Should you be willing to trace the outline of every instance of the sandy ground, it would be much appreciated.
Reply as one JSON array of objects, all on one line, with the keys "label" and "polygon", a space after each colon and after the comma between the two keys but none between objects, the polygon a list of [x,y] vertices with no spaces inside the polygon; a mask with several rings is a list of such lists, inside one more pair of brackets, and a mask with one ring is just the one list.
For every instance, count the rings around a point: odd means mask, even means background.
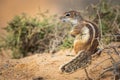
[{"label": "sandy ground", "polygon": [[[61,72],[59,68],[61,68],[59,67],[73,58],[72,56],[65,56],[71,51],[67,50],[64,50],[66,51],[60,51],[53,55],[48,53],[40,54],[36,54],[25,58],[19,59],[8,59],[0,58],[0,80],[85,80],[86,76],[84,70],[82,69],[80,69],[75,72],[70,74],[62,73]],[[109,60],[107,60],[103,63],[98,66],[95,67],[96,64],[110,57],[105,53],[102,53],[102,55],[98,57],[94,57],[91,64],[87,67],[88,73],[89,71],[89,76],[95,80],[98,75],[103,71],[103,67],[104,68],[111,65],[111,61]],[[111,80],[112,76],[112,74],[110,73],[106,74],[101,80]],[[116,60],[118,60],[118,56],[113,55]]]}]

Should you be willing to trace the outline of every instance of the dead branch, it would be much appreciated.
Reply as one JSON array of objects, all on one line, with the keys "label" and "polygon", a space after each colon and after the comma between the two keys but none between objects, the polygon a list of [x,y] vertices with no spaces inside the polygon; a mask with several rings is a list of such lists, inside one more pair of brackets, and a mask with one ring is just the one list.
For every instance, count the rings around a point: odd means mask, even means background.
[{"label": "dead branch", "polygon": [[107,60],[111,59],[110,58],[106,58],[108,59],[105,59],[102,61],[96,64],[95,65],[95,66],[90,69],[93,69],[95,68]]},{"label": "dead branch", "polygon": [[90,78],[86,68],[84,68],[85,73],[87,78],[87,80],[92,80],[94,79]]},{"label": "dead branch", "polygon": [[[104,74],[110,71],[113,71],[114,73],[114,69],[115,69],[113,65],[111,66],[110,66],[106,68],[102,71],[97,79],[98,80],[103,77]],[[116,65],[118,65],[117,71],[119,71],[120,69],[120,61],[116,62]],[[114,77],[118,75],[119,75],[120,75],[120,72],[115,74],[118,74],[116,75],[114,75]],[[119,80],[117,79],[113,78],[115,79],[113,80]],[[118,78],[118,77],[117,76],[117,78]],[[120,78],[119,77],[119,79],[120,79]]]},{"label": "dead branch", "polygon": [[[119,74],[120,76],[120,67],[119,69],[120,65],[119,67],[120,61],[118,62],[117,63],[111,54],[110,50],[107,54],[111,57],[108,59],[111,59],[112,65],[113,66],[109,67],[102,71],[103,72],[99,75],[98,79],[102,78],[102,77],[106,72],[111,71],[112,71],[114,76],[114,80],[119,80],[120,78]],[[114,49],[114,51],[115,51],[118,56],[119,54],[119,53],[116,49],[115,47],[108,47]],[[105,60],[102,62],[103,63]],[[97,66],[99,65],[98,63]]]},{"label": "dead branch", "polygon": [[120,52],[118,51],[119,50],[114,47],[112,47],[115,53],[120,56]]},{"label": "dead branch", "polygon": [[[110,71],[112,71],[112,72],[114,76],[114,80],[119,80],[120,78],[119,74],[120,76],[120,61],[116,62],[112,55],[110,54],[112,53],[111,50],[109,50],[107,53],[108,56],[109,54],[109,58],[105,59],[102,61],[98,63],[93,67],[91,68],[93,69],[101,64],[107,60],[111,60],[112,65],[104,69],[100,74],[97,79],[98,80],[103,77],[104,74]],[[112,49],[113,49],[116,55],[120,56],[120,54],[117,48],[119,47],[117,46],[110,46],[106,47],[105,46],[102,50],[101,48],[101,52],[107,49]],[[120,57],[119,56],[119,58],[120,58]]]}]

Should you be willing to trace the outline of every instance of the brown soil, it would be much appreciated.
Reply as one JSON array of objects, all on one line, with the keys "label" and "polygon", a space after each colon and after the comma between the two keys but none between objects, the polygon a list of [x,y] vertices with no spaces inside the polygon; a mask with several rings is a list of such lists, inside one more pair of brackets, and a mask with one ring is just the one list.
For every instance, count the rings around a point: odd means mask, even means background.
[{"label": "brown soil", "polygon": [[[70,53],[70,50],[66,50],[64,51],[60,51],[53,55],[51,54],[46,53],[42,54],[36,54],[25,58],[19,59],[12,59],[0,58],[0,80],[85,80],[86,78],[86,77],[85,73],[83,69],[80,69],[75,72],[70,74],[62,73],[61,72],[59,68],[59,67],[73,58],[72,56],[66,56],[66,53]],[[103,68],[104,68],[111,65],[111,61],[109,60],[107,60],[103,63],[98,66],[95,67],[96,64],[110,57],[104,52],[98,57],[94,57],[91,64],[87,67],[88,72],[90,77],[96,79],[98,76],[103,70]],[[109,72],[100,80],[111,80],[112,76],[112,74],[113,73]],[[117,57],[114,53],[113,55],[116,60],[118,60],[118,55]]]}]

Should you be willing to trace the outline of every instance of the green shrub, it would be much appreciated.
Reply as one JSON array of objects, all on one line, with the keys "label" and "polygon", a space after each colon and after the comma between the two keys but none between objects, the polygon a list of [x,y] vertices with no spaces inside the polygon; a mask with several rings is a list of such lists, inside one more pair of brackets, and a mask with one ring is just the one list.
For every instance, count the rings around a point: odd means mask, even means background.
[{"label": "green shrub", "polygon": [[[102,31],[103,35],[110,34],[118,34],[119,32],[119,30],[120,26],[119,28],[120,20],[120,6],[118,5],[112,5],[112,3],[107,2],[103,0],[101,0],[99,4],[97,5],[95,9],[96,9],[96,12],[98,9],[99,14],[97,13],[96,15],[101,17],[97,20],[101,19],[101,24],[103,24],[99,27],[102,27]],[[98,21],[99,26],[100,25],[100,21]]]},{"label": "green shrub", "polygon": [[[41,40],[44,39],[44,38],[46,34],[44,33],[50,32],[52,28],[51,26],[47,27],[48,23],[46,22],[47,23],[42,22],[40,23],[38,19],[29,17],[25,15],[21,15],[19,16],[15,16],[11,22],[9,22],[7,27],[6,28],[6,29],[8,33],[8,35],[6,39],[8,41],[6,41],[8,45],[7,45],[13,52],[13,57],[18,58],[24,56],[26,56],[28,52],[32,52],[32,53],[38,50],[39,46],[37,46],[40,44],[40,40],[38,40],[41,39]],[[42,47],[45,45],[41,45],[40,48],[41,46],[40,50],[42,51]],[[15,55],[18,53],[22,53],[23,54]],[[48,29],[50,30],[45,30]]]},{"label": "green shrub", "polygon": [[[64,39],[68,36],[69,28],[65,23],[65,25],[58,22],[56,21],[57,17],[56,15],[48,16],[48,14],[46,13],[41,13],[41,11],[38,15],[38,17],[33,18],[28,16],[25,14],[20,15],[16,16],[9,22],[7,27],[5,29],[7,32],[8,33],[6,37],[3,41],[4,44],[1,44],[1,48],[2,47],[10,49],[13,53],[13,58],[20,58],[28,55],[28,53],[42,53],[47,51],[52,52],[53,52],[60,49],[57,48],[64,43],[65,45]],[[71,45],[67,45],[68,48]],[[39,17],[41,18],[38,18]]]},{"label": "green shrub", "polygon": [[120,24],[119,26],[120,22],[120,6],[118,5],[111,5],[113,4],[109,2],[104,0],[99,0],[101,1],[97,4],[93,5],[90,6],[92,7],[87,8],[93,11],[90,18],[92,18],[94,22],[98,25],[101,31],[102,38],[103,42],[107,43],[111,43],[109,42],[114,40],[110,40],[115,38],[114,37],[113,35],[117,34],[120,35]]},{"label": "green shrub", "polygon": [[61,46],[59,47],[62,49],[72,48],[73,46],[74,38],[73,38],[69,36],[67,36],[64,40]]}]

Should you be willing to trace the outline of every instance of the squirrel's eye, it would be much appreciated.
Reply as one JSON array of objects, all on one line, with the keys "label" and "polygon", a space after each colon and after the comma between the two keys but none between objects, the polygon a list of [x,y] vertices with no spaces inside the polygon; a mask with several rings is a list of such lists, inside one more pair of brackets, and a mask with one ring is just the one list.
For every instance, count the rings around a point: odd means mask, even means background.
[{"label": "squirrel's eye", "polygon": [[70,13],[67,13],[66,16],[70,16]]}]

